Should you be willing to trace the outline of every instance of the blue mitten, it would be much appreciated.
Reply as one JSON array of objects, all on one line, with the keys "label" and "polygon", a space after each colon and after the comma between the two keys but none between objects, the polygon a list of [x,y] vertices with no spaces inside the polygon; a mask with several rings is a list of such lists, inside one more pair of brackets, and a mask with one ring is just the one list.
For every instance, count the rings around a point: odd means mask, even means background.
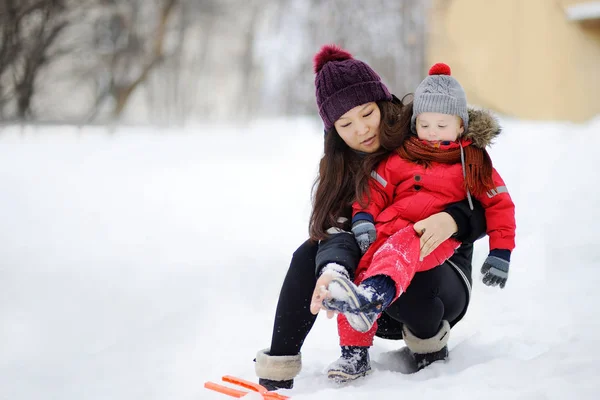
[{"label": "blue mitten", "polygon": [[510,258],[511,251],[503,249],[492,249],[481,268],[481,272],[483,275],[483,283],[489,286],[500,286],[500,288],[504,288],[508,277]]},{"label": "blue mitten", "polygon": [[376,230],[372,221],[361,219],[353,223],[352,227],[352,231],[363,255],[367,251],[370,246],[376,239]]}]

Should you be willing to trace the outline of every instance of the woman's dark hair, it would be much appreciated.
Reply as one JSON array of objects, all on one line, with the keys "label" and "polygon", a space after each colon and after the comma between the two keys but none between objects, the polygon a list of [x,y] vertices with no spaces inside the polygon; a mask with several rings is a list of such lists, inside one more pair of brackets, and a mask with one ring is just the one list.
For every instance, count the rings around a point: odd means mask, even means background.
[{"label": "woman's dark hair", "polygon": [[404,140],[410,133],[410,123],[412,112],[412,103],[406,105],[399,99],[394,96],[392,101],[381,101],[377,102],[381,114],[380,131],[380,139],[381,147],[377,152],[362,156],[357,152],[349,147],[338,134],[334,127],[325,134],[324,153],[319,166],[319,174],[313,186],[313,206],[310,218],[309,227],[310,238],[315,241],[324,239],[328,236],[327,231],[330,227],[342,227],[343,224],[338,222],[338,218],[351,216],[351,204],[358,199],[368,199],[369,178],[374,167],[402,144]]}]

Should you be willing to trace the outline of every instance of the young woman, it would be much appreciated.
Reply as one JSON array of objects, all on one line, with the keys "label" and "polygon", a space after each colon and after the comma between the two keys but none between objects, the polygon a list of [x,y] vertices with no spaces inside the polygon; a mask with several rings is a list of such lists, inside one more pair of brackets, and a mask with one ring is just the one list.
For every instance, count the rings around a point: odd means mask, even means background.
[{"label": "young woman", "polygon": [[[411,130],[405,133],[403,143],[383,161],[373,167],[373,176],[365,175],[357,191],[360,200],[353,205],[352,230],[363,254],[352,281],[342,273],[327,282],[320,278],[324,290],[316,292],[315,304],[323,298],[323,309],[338,312],[338,328],[343,357],[329,367],[328,377],[344,381],[361,377],[371,369],[367,350],[372,344],[377,330],[377,319],[393,302],[405,293],[416,273],[437,268],[450,258],[461,243],[452,237],[444,241],[426,257],[420,257],[420,237],[413,227],[414,223],[444,209],[451,203],[471,198],[477,199],[485,209],[486,221],[490,252],[482,268],[484,284],[503,288],[507,280],[511,253],[515,246],[515,207],[504,181],[494,167],[486,149],[499,132],[496,120],[486,111],[468,111],[466,96],[459,82],[451,76],[449,67],[445,64],[436,64],[431,68],[430,73],[416,89],[413,102],[406,107],[407,111],[412,109]],[[431,326],[437,331],[419,332],[418,338],[435,336],[440,338],[438,352],[428,351],[426,362],[446,358],[449,324],[444,321],[441,327]],[[417,350],[413,340],[414,333],[405,325],[404,339],[410,349]],[[343,124],[346,119],[343,115],[336,123]]]}]

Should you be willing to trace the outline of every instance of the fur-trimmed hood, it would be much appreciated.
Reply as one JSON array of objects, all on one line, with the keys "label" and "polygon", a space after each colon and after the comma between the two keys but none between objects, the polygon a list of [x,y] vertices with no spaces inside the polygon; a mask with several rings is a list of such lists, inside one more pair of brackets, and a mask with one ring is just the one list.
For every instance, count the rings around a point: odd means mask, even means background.
[{"label": "fur-trimmed hood", "polygon": [[475,146],[483,149],[491,145],[496,137],[501,133],[501,128],[497,120],[489,111],[481,110],[468,109],[469,122],[467,131],[463,137],[472,141]]}]

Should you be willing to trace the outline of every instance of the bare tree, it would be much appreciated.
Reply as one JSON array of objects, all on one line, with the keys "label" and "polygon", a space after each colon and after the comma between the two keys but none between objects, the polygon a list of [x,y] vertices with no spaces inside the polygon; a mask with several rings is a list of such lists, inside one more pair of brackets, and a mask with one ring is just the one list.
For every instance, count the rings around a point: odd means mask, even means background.
[{"label": "bare tree", "polygon": [[203,76],[210,76],[213,67],[209,61],[209,55],[214,48],[214,43],[219,34],[215,32],[215,27],[223,21],[226,15],[229,4],[227,0],[178,0],[177,11],[171,16],[167,38],[171,45],[165,49],[165,57],[145,85],[147,96],[148,109],[155,122],[184,122],[189,115],[199,114],[202,106],[197,99],[205,92],[199,88]]},{"label": "bare tree", "polygon": [[[73,121],[123,119],[126,112],[128,118],[139,121],[149,119],[153,122],[183,120],[190,116],[206,119],[243,118],[250,116],[314,114],[315,110],[311,57],[322,43],[337,43],[346,47],[376,70],[394,93],[400,96],[413,90],[423,75],[426,4],[420,0],[332,0],[325,2],[317,0],[201,0],[0,0],[0,118],[37,118],[43,111],[45,119]],[[59,91],[68,101],[56,102],[54,97]]]},{"label": "bare tree", "polygon": [[[108,31],[96,30],[96,42],[109,43],[110,48],[101,59],[103,67],[93,66],[95,70],[108,76],[98,78],[107,83],[101,84],[94,107],[93,116],[102,104],[109,99],[113,101],[112,112],[113,117],[117,119],[121,116],[131,96],[138,87],[147,80],[150,74],[164,58],[164,43],[168,21],[178,1],[174,0],[162,0],[157,10],[150,3],[140,0],[129,0],[113,4],[109,12],[104,17],[109,27]],[[149,16],[155,16],[155,24],[147,23]]]},{"label": "bare tree", "polygon": [[[178,0],[165,0],[158,11],[158,20],[149,42],[144,43],[143,37],[140,31],[136,28],[145,23],[144,18],[140,18],[140,1],[132,0],[129,18],[121,13],[114,16],[121,22],[119,36],[124,35],[128,36],[125,47],[113,54],[109,62],[112,73],[112,80],[110,86],[110,95],[115,101],[113,112],[114,118],[119,118],[123,112],[131,95],[148,77],[151,72],[163,58],[164,41],[169,18]],[[130,74],[133,69],[136,73]]]},{"label": "bare tree", "polygon": [[1,36],[0,45],[0,84],[2,88],[0,92],[0,111],[5,118],[6,106],[13,101],[14,118],[23,120],[31,117],[31,107],[32,99],[36,91],[36,80],[41,70],[58,57],[59,53],[52,51],[53,46],[69,23],[68,12],[69,1],[64,0],[0,0],[0,11]]}]

